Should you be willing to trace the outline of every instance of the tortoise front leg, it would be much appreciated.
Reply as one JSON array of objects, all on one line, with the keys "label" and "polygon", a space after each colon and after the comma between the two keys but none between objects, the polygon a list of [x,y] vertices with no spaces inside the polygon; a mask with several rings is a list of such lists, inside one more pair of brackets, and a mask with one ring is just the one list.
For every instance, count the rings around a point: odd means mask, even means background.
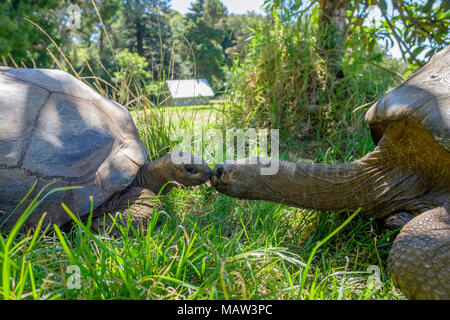
[{"label": "tortoise front leg", "polygon": [[389,265],[390,273],[396,286],[405,294],[408,299],[442,299],[446,300],[450,299],[450,215],[448,209],[443,207],[440,207],[427,211],[414,218],[404,226],[395,240],[391,249],[388,261]]},{"label": "tortoise front leg", "polygon": [[[142,227],[146,228],[148,222],[151,218],[155,205],[160,207],[160,203],[156,199],[157,196],[150,190],[142,187],[129,187],[108,202],[98,208],[94,214],[94,218],[92,222],[91,228],[94,232],[103,233],[109,232],[110,235],[121,236],[120,231],[116,228],[112,228],[114,222],[110,215],[110,214],[116,218],[116,223],[119,223],[124,226],[126,225],[129,218],[132,218],[131,225],[137,228]],[[119,218],[119,213],[121,213],[122,219]]]}]

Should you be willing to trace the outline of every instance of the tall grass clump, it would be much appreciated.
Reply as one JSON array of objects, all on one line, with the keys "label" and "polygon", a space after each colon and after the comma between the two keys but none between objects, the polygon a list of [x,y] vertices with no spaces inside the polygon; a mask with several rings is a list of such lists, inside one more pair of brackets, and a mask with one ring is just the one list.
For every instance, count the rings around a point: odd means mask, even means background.
[{"label": "tall grass clump", "polygon": [[[356,156],[360,156],[373,147],[369,132],[364,126],[363,116],[368,107],[388,90],[400,82],[401,78],[396,71],[399,67],[398,62],[388,58],[379,50],[370,50],[358,41],[357,34],[347,38],[341,65],[341,76],[337,77],[328,69],[318,42],[322,31],[317,26],[318,12],[314,11],[294,19],[283,19],[274,14],[271,21],[256,27],[245,59],[237,62],[230,75],[232,112],[231,121],[245,127],[264,127],[280,129],[280,135],[285,147],[291,150],[303,146],[306,156],[314,157],[307,149],[321,148],[323,151],[332,146],[345,151],[337,155],[338,160],[349,160],[345,157],[352,152]],[[356,145],[347,150],[349,140]],[[382,66],[391,65],[394,72]]]}]

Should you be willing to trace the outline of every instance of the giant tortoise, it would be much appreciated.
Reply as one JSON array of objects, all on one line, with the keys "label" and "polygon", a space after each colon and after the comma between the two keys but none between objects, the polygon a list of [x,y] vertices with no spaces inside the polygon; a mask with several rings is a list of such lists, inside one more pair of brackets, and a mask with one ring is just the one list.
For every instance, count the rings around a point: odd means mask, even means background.
[{"label": "giant tortoise", "polygon": [[[81,217],[86,216],[94,208],[94,218],[99,217],[93,225],[102,226],[99,220],[104,214],[122,212],[125,218],[132,212],[135,222],[142,221],[151,214],[155,196],[164,185],[163,193],[169,191],[176,183],[186,186],[198,185],[208,181],[211,171],[209,166],[199,157],[184,153],[171,153],[151,162],[147,162],[147,151],[140,140],[129,111],[119,104],[102,96],[89,86],[63,71],[44,69],[20,69],[0,67],[0,225],[2,229],[7,230],[16,223],[24,208],[42,187],[51,182],[56,181],[50,188],[73,186],[82,187],[53,193],[43,201],[26,221],[25,228],[36,226],[45,211],[44,224],[66,225],[71,220],[60,204],[64,204]],[[21,206],[15,209],[37,180],[34,191]]]},{"label": "giant tortoise", "polygon": [[[450,46],[433,55],[430,61],[412,76],[382,98],[366,112],[365,120],[369,125],[376,148],[360,160],[345,164],[337,165],[310,164],[255,158],[239,159],[235,161],[227,161],[214,167],[211,181],[218,191],[233,197],[276,202],[297,207],[321,210],[354,210],[358,209],[370,216],[382,219],[392,226],[402,227],[391,248],[388,260],[390,272],[395,285],[410,299],[450,299],[450,125]],[[279,169],[275,175],[261,175],[261,168],[265,166],[275,167],[273,161],[277,161]]]}]

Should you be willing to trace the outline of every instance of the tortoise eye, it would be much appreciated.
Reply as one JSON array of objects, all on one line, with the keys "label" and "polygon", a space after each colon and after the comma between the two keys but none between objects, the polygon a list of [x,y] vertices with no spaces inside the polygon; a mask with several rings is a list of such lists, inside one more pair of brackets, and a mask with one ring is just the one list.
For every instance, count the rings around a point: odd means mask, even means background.
[{"label": "tortoise eye", "polygon": [[187,173],[192,174],[196,173],[197,171],[194,165],[185,165],[184,168]]}]

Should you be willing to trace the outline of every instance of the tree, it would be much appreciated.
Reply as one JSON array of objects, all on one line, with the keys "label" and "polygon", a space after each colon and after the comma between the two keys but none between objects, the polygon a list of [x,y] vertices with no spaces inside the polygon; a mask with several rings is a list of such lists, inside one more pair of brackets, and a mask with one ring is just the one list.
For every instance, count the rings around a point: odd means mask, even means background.
[{"label": "tree", "polygon": [[[381,11],[384,21],[381,28],[387,31],[386,33],[391,42],[396,41],[400,48],[401,53],[404,59],[419,66],[423,65],[427,59],[446,46],[450,43],[450,38],[448,33],[450,22],[450,0],[437,1],[433,0],[421,1],[422,2],[407,0],[392,0],[393,10],[389,13],[386,0],[379,0],[376,4]],[[418,58],[423,51],[427,51],[423,58]],[[366,8],[369,3],[366,1]]]},{"label": "tree", "polygon": [[327,63],[327,68],[332,76],[338,78],[342,78],[343,74],[340,68],[340,62],[342,58],[344,48],[346,20],[346,15],[350,2],[346,0],[319,0],[320,13],[318,21],[319,38],[318,43],[320,53],[325,59]]},{"label": "tree", "polygon": [[250,39],[253,33],[253,29],[264,22],[264,18],[262,15],[252,12],[248,12],[250,13],[238,15],[234,14],[229,14],[226,21],[226,28],[225,26],[226,33],[222,45],[223,49],[225,53],[228,65],[232,65],[235,58],[238,57],[243,57],[245,53],[245,49],[248,45]]},{"label": "tree", "polygon": [[146,26],[149,31],[145,36],[146,50],[146,56],[151,65],[150,65],[153,75],[153,79],[162,80],[166,79],[170,71],[171,50],[172,44],[172,31],[170,27],[169,17],[168,15],[170,11],[170,0],[159,0],[157,1],[153,1],[153,6],[151,7],[146,20]]},{"label": "tree", "polygon": [[190,76],[207,78],[210,83],[217,87],[223,86],[224,72],[223,74],[222,67],[226,62],[222,43],[225,37],[225,32],[227,14],[227,10],[223,4],[218,0],[197,0],[192,3],[184,21],[185,25],[177,34],[176,44],[183,59],[192,62],[191,72]]},{"label": "tree", "polygon": [[[51,35],[58,25],[57,19],[47,19],[46,13],[58,6],[59,2],[55,0],[48,0],[36,1],[26,0],[24,1],[4,1],[0,2],[0,56],[5,58],[12,57],[18,63],[44,65],[46,66],[51,65],[51,59],[46,50],[48,41],[38,29],[32,24],[23,18],[27,18],[40,26]],[[57,44],[60,44],[62,39],[58,37],[53,37]]]},{"label": "tree", "polygon": [[91,0],[87,1],[80,2],[80,8],[82,12],[82,20],[83,26],[78,33],[83,42],[89,47],[93,39],[93,35],[97,35],[95,40],[99,58],[102,60],[104,56],[106,37],[105,32],[111,33],[110,25],[113,20],[118,17],[118,12],[121,4],[121,0]]},{"label": "tree", "polygon": [[145,58],[140,56],[136,53],[131,53],[126,49],[117,52],[116,56],[120,70],[119,72],[114,72],[115,82],[128,81],[131,77],[139,80],[148,80],[149,76],[148,72],[146,70],[148,66],[148,63]]},{"label": "tree", "polygon": [[[362,41],[366,42],[368,46],[375,46],[377,37],[383,37],[392,46],[395,41],[399,46],[404,60],[419,66],[424,64],[429,57],[450,43],[448,32],[450,21],[450,1],[446,0],[439,1],[433,0],[422,1],[406,0],[354,0],[350,1],[344,0],[265,0],[265,6],[269,12],[277,11],[287,19],[299,18],[307,9],[318,8],[321,12],[318,20],[319,40],[317,44],[322,55],[327,61],[331,73],[339,73],[339,66],[342,56],[342,52],[346,41],[353,41],[355,34]],[[367,24],[370,11],[377,7],[381,13],[381,24],[377,26]],[[418,56],[427,50],[424,59]]]},{"label": "tree", "polygon": [[171,42],[171,33],[168,15],[170,11],[170,0],[124,0],[122,14],[124,18],[123,35],[128,39],[126,47],[132,52],[136,52],[141,56],[146,58],[149,62],[149,66],[155,79],[164,79],[169,71],[170,52]]},{"label": "tree", "polygon": [[[139,56],[144,56],[144,35],[146,31],[145,26],[145,19],[152,1],[144,0],[124,0],[123,5],[122,12],[124,16],[124,20],[126,29],[130,31],[126,35],[128,39],[133,38],[133,41],[130,41],[130,50],[137,52]],[[134,33],[132,37],[130,33]]]}]

